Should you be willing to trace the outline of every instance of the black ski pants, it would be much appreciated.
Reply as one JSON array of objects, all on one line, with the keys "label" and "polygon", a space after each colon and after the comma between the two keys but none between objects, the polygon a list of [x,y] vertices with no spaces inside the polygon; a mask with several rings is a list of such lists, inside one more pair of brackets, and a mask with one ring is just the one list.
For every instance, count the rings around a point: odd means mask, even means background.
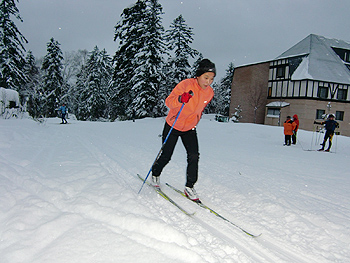
[{"label": "black ski pants", "polygon": [[[179,137],[180,137],[185,148],[187,153],[187,157],[186,186],[192,188],[197,181],[198,177],[198,171],[199,153],[198,140],[197,135],[195,127],[194,129],[184,132],[173,129],[168,139],[164,145],[163,144],[163,149],[161,154],[152,167],[152,175],[156,176],[160,176],[163,169],[168,163],[170,160],[174,151],[175,147]],[[165,124],[162,136],[162,142],[164,142],[171,128],[166,122]]]},{"label": "black ski pants", "polygon": [[332,145],[332,141],[334,133],[334,131],[331,131],[327,130],[325,135],[324,138],[322,145],[321,143],[322,147],[323,148],[324,148],[327,140],[329,139],[329,143],[328,148],[329,151]]}]

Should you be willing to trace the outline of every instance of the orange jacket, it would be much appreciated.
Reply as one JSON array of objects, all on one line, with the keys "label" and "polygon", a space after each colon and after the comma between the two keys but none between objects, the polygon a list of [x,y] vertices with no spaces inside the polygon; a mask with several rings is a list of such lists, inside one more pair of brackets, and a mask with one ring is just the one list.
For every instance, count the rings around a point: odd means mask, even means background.
[{"label": "orange jacket", "polygon": [[293,120],[296,124],[295,131],[297,131],[299,127],[299,120],[297,115],[295,115],[297,114],[293,115]]},{"label": "orange jacket", "polygon": [[293,135],[293,130],[295,129],[296,125],[296,123],[291,120],[287,120],[289,121],[285,121],[284,124],[284,134],[287,135]]},{"label": "orange jacket", "polygon": [[198,123],[201,117],[202,113],[204,109],[212,99],[214,95],[214,91],[210,86],[204,90],[199,86],[196,78],[192,78],[190,79],[186,79],[177,84],[165,101],[166,106],[169,108],[169,112],[166,118],[166,121],[171,127],[182,105],[179,101],[179,96],[186,92],[192,91],[193,95],[189,102],[185,104],[175,124],[174,129],[181,131],[187,131],[193,129]]}]

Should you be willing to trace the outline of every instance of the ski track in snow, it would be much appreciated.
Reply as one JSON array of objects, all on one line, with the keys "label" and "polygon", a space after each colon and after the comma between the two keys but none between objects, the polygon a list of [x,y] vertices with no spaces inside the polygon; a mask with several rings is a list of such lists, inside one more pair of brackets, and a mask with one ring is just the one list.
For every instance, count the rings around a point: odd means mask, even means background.
[{"label": "ski track in snow", "polygon": [[[321,156],[323,153],[302,151],[301,147],[282,147],[283,137],[280,127],[258,127],[263,132],[256,133],[256,127],[239,131],[247,124],[221,124],[204,119],[198,128],[201,155],[200,166],[200,176],[197,189],[204,203],[231,221],[250,232],[263,235],[257,238],[251,238],[238,229],[167,188],[164,184],[167,180],[180,189],[185,183],[185,152],[180,141],[172,159],[161,175],[162,190],[188,211],[196,213],[192,218],[185,215],[145,185],[141,193],[137,194],[141,184],[135,174],[140,173],[146,175],[161,145],[161,139],[157,136],[161,131],[165,120],[161,118],[141,120],[136,122],[104,123],[74,122],[70,125],[56,125],[59,119],[50,119],[41,126],[29,120],[0,120],[0,246],[1,262],[138,262],[344,262],[350,258],[348,240],[349,197],[338,199],[346,192],[340,183],[334,182],[339,191],[322,193],[316,189],[326,189],[331,180],[318,174],[324,171],[312,162],[320,158],[326,161],[336,155]],[[349,157],[340,145],[337,150],[342,161]],[[294,169],[285,169],[289,162],[299,163]],[[345,183],[349,181],[336,172],[334,176]],[[260,147],[266,147],[266,156],[261,156]],[[247,145],[242,138],[243,134],[252,141]],[[280,159],[281,154],[289,155],[289,160]],[[231,139],[222,144],[220,137]],[[275,159],[282,163],[271,166]],[[217,139],[220,143],[215,143],[209,138]],[[340,138],[345,140],[350,145],[348,138]],[[310,138],[312,133],[304,134]],[[226,138],[226,133],[233,134]]]}]

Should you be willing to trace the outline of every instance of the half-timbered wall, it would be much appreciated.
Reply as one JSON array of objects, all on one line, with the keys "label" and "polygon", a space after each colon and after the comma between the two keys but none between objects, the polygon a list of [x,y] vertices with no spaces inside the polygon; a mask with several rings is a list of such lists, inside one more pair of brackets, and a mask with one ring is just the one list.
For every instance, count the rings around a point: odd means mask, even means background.
[{"label": "half-timbered wall", "polygon": [[328,100],[342,102],[350,102],[350,86],[344,84],[327,82],[312,80],[291,80],[291,69],[288,62],[288,59],[284,59],[280,60],[274,61],[270,63],[268,87],[268,99],[276,98],[277,99],[304,98],[323,100]]}]

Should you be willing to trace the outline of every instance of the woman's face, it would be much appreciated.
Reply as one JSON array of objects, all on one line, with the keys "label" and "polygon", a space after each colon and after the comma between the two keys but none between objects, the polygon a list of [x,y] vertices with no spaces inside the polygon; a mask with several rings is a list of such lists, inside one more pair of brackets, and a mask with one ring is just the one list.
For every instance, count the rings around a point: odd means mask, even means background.
[{"label": "woman's face", "polygon": [[205,89],[212,84],[213,81],[215,76],[215,73],[211,72],[207,72],[201,75],[202,76],[197,77],[197,81],[199,85],[202,89]]}]

